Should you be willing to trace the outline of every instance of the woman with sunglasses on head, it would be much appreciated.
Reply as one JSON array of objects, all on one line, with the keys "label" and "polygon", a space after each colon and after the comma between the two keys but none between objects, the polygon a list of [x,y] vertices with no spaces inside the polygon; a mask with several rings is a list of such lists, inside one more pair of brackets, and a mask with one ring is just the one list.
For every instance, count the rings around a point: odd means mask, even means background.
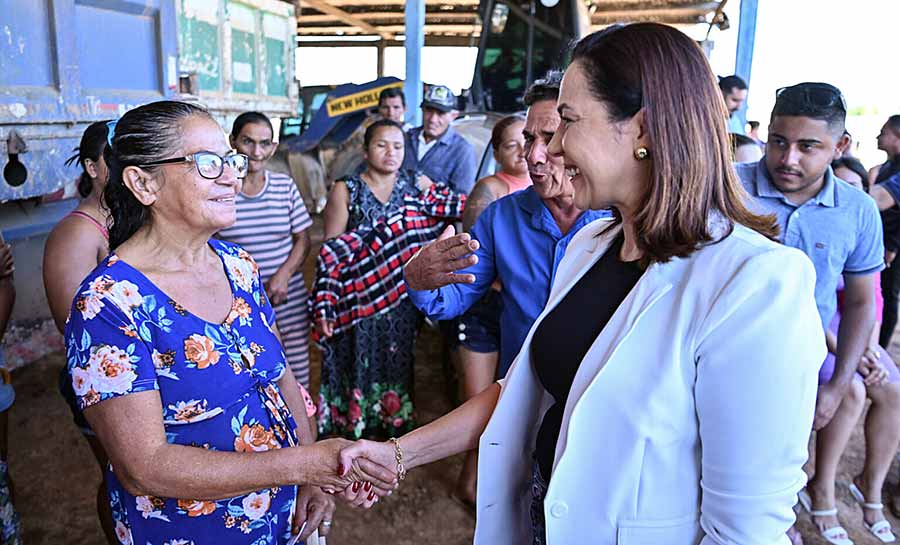
[{"label": "woman with sunglasses on head", "polygon": [[[294,421],[305,414],[304,402],[285,361],[272,308],[263,289],[257,265],[244,249],[211,236],[236,221],[235,196],[247,171],[247,156],[230,151],[220,127],[205,110],[188,103],[161,101],[130,110],[113,126],[104,156],[111,174],[103,197],[110,212],[110,253],[79,286],[66,329],[67,364],[79,406],[111,459],[106,476],[116,535],[122,543],[155,543],[184,542],[230,544],[258,542],[285,544],[306,525],[300,537],[329,532],[334,504],[319,486],[342,491],[354,480],[370,480],[383,495],[394,485],[392,473],[374,465],[353,467],[352,476],[337,477],[336,450],[343,444],[339,439],[313,444],[309,428]],[[364,466],[374,475],[362,475]]]},{"label": "woman with sunglasses on head", "polygon": [[235,198],[237,221],[231,226],[220,231],[218,237],[241,246],[250,253],[258,264],[266,292],[277,316],[278,326],[289,365],[296,380],[305,388],[310,384],[308,344],[310,330],[307,305],[308,295],[302,272],[302,266],[310,250],[310,239],[308,229],[312,223],[297,187],[289,176],[267,170],[265,165],[276,149],[271,121],[260,112],[244,112],[235,119],[230,137],[232,147],[249,158],[247,174],[243,181],[242,188]]},{"label": "woman with sunglasses on head", "polygon": [[[108,170],[102,154],[107,144],[108,134],[107,121],[91,123],[84,132],[74,155],[67,160],[66,164],[76,163],[83,169],[77,183],[77,189],[81,200],[77,207],[60,221],[51,232],[45,245],[43,261],[43,276],[46,295],[51,313],[59,332],[63,332],[73,299],[79,286],[84,279],[109,253],[108,234],[108,212],[102,204],[101,197],[107,182]],[[102,472],[108,464],[108,456],[80,410],[67,371],[63,368],[60,374],[59,388],[71,411],[76,425],[88,442]],[[106,491],[106,483],[101,481],[97,494],[97,508],[101,526],[109,544],[117,543]]]}]

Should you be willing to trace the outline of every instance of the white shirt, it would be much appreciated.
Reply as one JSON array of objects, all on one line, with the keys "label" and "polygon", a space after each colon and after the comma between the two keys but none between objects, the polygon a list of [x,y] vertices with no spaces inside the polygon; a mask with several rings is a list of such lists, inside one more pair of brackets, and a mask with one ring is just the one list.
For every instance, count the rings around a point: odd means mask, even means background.
[{"label": "white shirt", "polygon": [[417,158],[420,162],[425,155],[433,146],[437,144],[439,138],[435,138],[430,141],[426,143],[424,136],[424,130],[419,133],[418,140],[419,141]]},{"label": "white shirt", "polygon": [[[582,360],[570,390],[557,443],[553,471],[544,503],[547,545],[789,545],[785,533],[795,520],[793,505],[807,478],[803,471],[815,405],[818,369],[825,356],[824,336],[814,298],[815,270],[801,251],[775,243],[742,226],[735,226],[731,234],[684,257],[651,265],[608,322]],[[509,545],[531,542],[530,511],[534,441],[541,419],[553,399],[539,383],[530,360],[531,336],[544,318],[606,250],[619,228],[608,230],[609,220],[598,220],[578,231],[557,271],[549,301],[504,380],[498,403],[480,440],[475,545]]]}]

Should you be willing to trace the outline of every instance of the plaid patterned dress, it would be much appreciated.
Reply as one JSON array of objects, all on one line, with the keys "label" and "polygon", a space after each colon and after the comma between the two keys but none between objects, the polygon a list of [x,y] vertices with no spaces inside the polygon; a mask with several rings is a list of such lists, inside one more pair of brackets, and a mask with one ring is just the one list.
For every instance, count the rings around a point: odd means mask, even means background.
[{"label": "plaid patterned dress", "polygon": [[402,174],[398,179],[387,203],[380,202],[360,178],[345,180],[350,196],[348,232],[325,243],[319,255],[313,307],[314,317],[335,320],[335,333],[330,339],[316,338],[323,356],[318,416],[320,435],[337,435],[353,438],[381,438],[401,435],[414,427],[414,409],[412,395],[415,339],[423,317],[407,297],[402,278],[402,265],[421,247],[437,237],[445,225],[444,219],[460,217],[465,198],[445,188],[434,188],[422,193]]}]

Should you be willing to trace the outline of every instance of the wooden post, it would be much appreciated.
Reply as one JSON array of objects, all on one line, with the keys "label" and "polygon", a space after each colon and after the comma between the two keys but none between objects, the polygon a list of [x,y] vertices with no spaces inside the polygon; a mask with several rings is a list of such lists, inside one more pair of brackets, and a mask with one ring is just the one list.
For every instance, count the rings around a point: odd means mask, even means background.
[{"label": "wooden post", "polygon": [[385,52],[386,46],[385,41],[386,40],[382,39],[377,42],[377,77],[380,78],[384,76],[385,56]]}]

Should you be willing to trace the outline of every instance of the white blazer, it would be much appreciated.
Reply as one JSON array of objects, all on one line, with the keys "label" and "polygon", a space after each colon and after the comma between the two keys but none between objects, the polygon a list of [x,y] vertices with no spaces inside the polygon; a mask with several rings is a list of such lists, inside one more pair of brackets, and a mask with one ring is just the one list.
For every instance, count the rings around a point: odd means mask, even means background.
[{"label": "white blazer", "polygon": [[[544,508],[548,545],[616,544],[621,545],[769,545],[789,543],[785,534],[795,518],[792,508],[807,478],[803,471],[814,412],[818,369],[826,355],[824,336],[814,299],[815,270],[801,251],[777,244],[740,225],[730,235],[685,257],[649,267],[590,347],[575,376],[566,405]],[[541,420],[553,400],[538,381],[530,359],[530,341],[538,325],[591,266],[601,257],[620,227],[604,232],[610,220],[598,220],[582,229],[573,239],[558,269],[546,308],[535,323],[503,383],[499,401],[480,441],[476,545],[531,544],[530,503],[534,445]]]}]

